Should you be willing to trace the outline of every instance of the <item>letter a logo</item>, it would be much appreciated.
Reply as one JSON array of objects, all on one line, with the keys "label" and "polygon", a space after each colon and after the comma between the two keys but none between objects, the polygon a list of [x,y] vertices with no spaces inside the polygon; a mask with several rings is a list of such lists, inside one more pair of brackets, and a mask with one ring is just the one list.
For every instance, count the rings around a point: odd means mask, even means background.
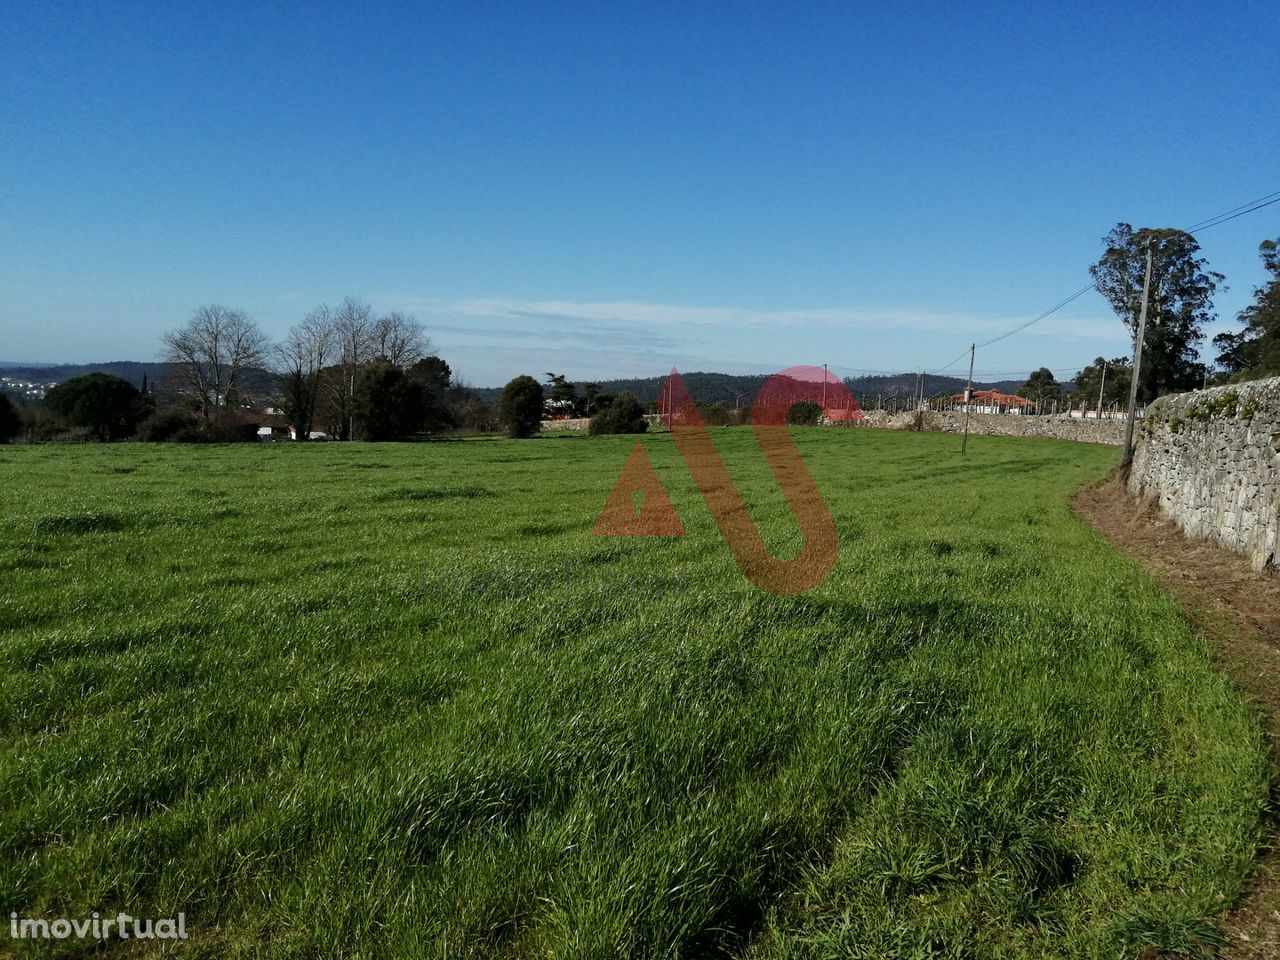
[{"label": "letter a logo", "polygon": [[[625,466],[592,531],[594,535],[615,536],[684,536],[685,530],[652,465],[641,443],[637,442]],[[642,498],[637,505],[637,493]]]}]

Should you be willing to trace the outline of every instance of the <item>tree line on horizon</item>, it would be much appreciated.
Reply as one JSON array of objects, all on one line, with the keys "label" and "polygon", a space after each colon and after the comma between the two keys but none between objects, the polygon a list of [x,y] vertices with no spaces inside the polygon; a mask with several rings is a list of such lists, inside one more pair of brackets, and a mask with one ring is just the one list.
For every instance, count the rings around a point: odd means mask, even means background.
[{"label": "tree line on horizon", "polygon": [[[644,394],[664,378],[608,383],[629,388],[608,392],[598,383],[575,384],[561,374],[547,372],[547,388],[527,375],[512,379],[495,400],[455,378],[447,362],[435,354],[420,322],[398,311],[376,316],[369,304],[350,296],[335,307],[319,305],[275,343],[243,311],[214,304],[198,308],[186,325],[161,337],[168,378],[140,387],[109,373],[92,373],[58,384],[36,407],[18,406],[0,393],[0,443],[24,433],[30,439],[252,440],[250,408],[276,404],[301,439],[319,433],[337,439],[390,440],[435,435],[448,430],[488,432],[504,426],[512,437],[529,435],[546,414],[600,418],[598,432],[637,431],[653,405]],[[1104,255],[1089,268],[1095,284],[1136,341],[1148,247],[1153,257],[1142,368],[1137,391],[1138,403],[1207,385],[1280,375],[1280,240],[1265,240],[1258,249],[1269,278],[1237,317],[1241,329],[1215,335],[1216,368],[1198,360],[1205,325],[1215,319],[1211,298],[1226,278],[1209,269],[1195,237],[1186,231],[1117,224],[1104,238]],[[1105,406],[1126,404],[1133,380],[1129,357],[1098,358],[1063,385],[1046,366],[1034,371],[1016,392],[1040,404],[1056,401]],[[765,377],[693,372],[685,376],[710,425],[749,422],[750,400]],[[860,404],[868,406],[870,385],[885,386],[875,396],[903,399],[911,373],[896,377],[846,378]],[[927,398],[938,385],[934,376],[921,385]]]},{"label": "tree line on horizon", "polygon": [[273,342],[244,311],[215,304],[198,307],[185,325],[161,337],[165,376],[149,383],[145,372],[140,387],[114,374],[94,371],[58,384],[38,403],[17,408],[0,393],[0,443],[23,433],[30,440],[226,442],[257,440],[259,426],[277,416],[293,428],[295,438],[380,441],[428,438],[450,431],[493,432],[505,427],[510,436],[524,437],[539,431],[546,415],[592,416],[592,433],[632,433],[646,430],[645,408],[630,393],[609,394],[590,384],[582,397],[563,375],[548,373],[549,404],[540,383],[527,376],[514,377],[494,404],[454,376],[449,364],[435,353],[421,324],[411,316],[394,312],[377,316],[366,302],[349,296],[334,308],[323,304],[306,314],[279,342]]},{"label": "tree line on horizon", "polygon": [[16,411],[8,400],[0,401],[0,440],[24,433],[31,439],[182,441],[190,442],[256,440],[260,423],[277,416],[293,427],[298,438],[389,440],[433,435],[452,428],[496,429],[496,412],[454,375],[447,362],[434,354],[423,327],[411,316],[399,313],[376,315],[368,304],[350,296],[334,308],[324,304],[311,311],[278,342],[273,342],[244,311],[216,304],[198,307],[186,324],[161,336],[161,349],[166,376],[137,386],[118,376],[96,372],[72,378],[51,389],[41,402]]}]

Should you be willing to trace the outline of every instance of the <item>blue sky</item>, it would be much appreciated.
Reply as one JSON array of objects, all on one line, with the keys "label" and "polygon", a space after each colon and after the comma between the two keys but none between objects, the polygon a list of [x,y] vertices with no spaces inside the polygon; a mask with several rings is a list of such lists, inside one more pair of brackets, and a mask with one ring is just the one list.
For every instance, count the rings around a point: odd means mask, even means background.
[{"label": "blue sky", "polygon": [[[1005,4],[495,4],[6,4],[0,12],[0,361],[155,359],[158,335],[209,301],[241,307],[276,336],[315,305],[355,294],[382,310],[412,310],[453,367],[478,386],[552,369],[578,380],[701,369],[766,371],[826,361],[839,371],[937,369],[968,345],[1027,320],[1080,287],[1114,222],[1182,227],[1280,188],[1275,68],[1280,41],[1280,7],[1273,3]],[[1099,295],[1089,294],[1041,324],[980,353],[978,373],[1009,375],[1047,364],[1064,378],[1093,356],[1127,354],[1127,336]],[[1229,280],[1217,309],[1226,326],[1263,278],[1255,247],[1280,233],[1280,204],[1204,233],[1203,253]]]}]

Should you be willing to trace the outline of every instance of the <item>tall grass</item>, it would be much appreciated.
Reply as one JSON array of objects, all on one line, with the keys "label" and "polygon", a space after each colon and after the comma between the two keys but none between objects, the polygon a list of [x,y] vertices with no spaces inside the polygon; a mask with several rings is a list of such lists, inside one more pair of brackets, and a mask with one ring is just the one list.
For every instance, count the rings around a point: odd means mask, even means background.
[{"label": "tall grass", "polygon": [[[1214,941],[1213,917],[1235,897],[1255,847],[1267,776],[1259,726],[1162,591],[1069,514],[1067,491],[1106,469],[1113,451],[1049,441],[972,437],[964,460],[949,436],[808,429],[796,434],[842,533],[834,574],[808,595],[763,595],[742,579],[666,436],[643,439],[689,532],[683,539],[595,538],[588,533],[635,438],[553,438],[400,446],[0,448],[0,903],[24,916],[188,915],[191,956],[536,957],[1125,957],[1153,947],[1194,953]],[[716,438],[774,552],[795,554],[799,535],[748,430],[724,430]],[[40,948],[71,955],[93,946],[70,941]]]}]

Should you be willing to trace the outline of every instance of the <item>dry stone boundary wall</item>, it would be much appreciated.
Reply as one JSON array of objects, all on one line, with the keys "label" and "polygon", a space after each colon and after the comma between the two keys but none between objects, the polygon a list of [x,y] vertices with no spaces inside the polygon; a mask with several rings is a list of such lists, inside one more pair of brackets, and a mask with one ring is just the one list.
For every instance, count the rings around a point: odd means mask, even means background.
[{"label": "dry stone boundary wall", "polygon": [[1257,570],[1277,565],[1277,540],[1280,535],[1280,377],[1160,398],[1148,407],[1146,417],[1139,423],[1128,487],[1135,496],[1155,496],[1162,511],[1190,536],[1210,540],[1246,555]]}]

